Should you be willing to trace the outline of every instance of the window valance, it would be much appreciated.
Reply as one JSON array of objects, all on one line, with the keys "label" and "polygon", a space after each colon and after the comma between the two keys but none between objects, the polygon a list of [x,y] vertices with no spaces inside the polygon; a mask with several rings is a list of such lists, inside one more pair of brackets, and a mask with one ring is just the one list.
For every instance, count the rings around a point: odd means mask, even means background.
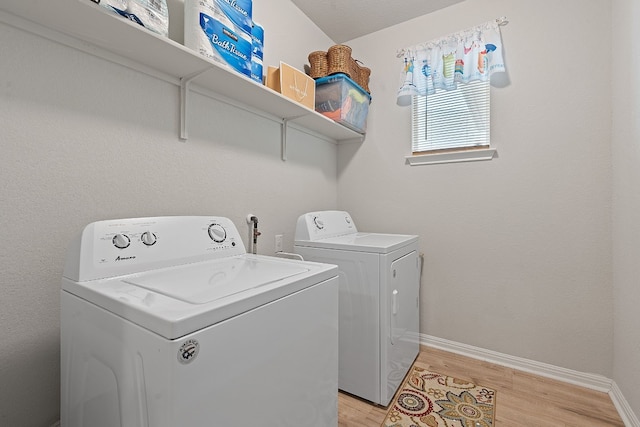
[{"label": "window valance", "polygon": [[401,57],[403,61],[401,75],[401,85],[397,97],[397,104],[401,106],[410,106],[412,96],[433,94],[437,90],[451,90],[456,89],[458,83],[465,84],[475,80],[488,81],[492,74],[506,71],[502,51],[502,44],[499,20],[493,20],[484,24],[453,34],[408,48],[403,49]]}]

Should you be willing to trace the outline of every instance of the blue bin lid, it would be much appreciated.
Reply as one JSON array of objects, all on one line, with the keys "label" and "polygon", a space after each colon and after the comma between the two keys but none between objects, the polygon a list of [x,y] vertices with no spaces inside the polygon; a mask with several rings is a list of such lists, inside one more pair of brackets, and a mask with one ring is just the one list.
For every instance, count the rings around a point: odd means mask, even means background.
[{"label": "blue bin lid", "polygon": [[371,102],[371,95],[367,92],[359,85],[348,76],[343,73],[337,73],[320,78],[316,79],[316,85],[320,85],[328,83],[333,83],[341,80],[345,80],[349,82],[358,89],[362,94],[367,96]]}]

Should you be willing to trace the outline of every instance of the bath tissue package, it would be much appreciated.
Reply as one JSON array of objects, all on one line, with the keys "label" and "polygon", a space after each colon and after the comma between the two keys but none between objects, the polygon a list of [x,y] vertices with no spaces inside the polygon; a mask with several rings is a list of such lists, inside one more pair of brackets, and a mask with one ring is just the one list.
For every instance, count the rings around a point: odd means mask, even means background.
[{"label": "bath tissue package", "polygon": [[169,21],[168,9],[166,0],[102,0],[98,1],[101,5],[125,18],[129,19],[158,34],[168,37]]},{"label": "bath tissue package", "polygon": [[[243,74],[250,77],[252,64],[251,59],[252,45],[251,32],[251,1],[247,0],[243,2],[230,0],[185,0],[185,6],[184,43],[186,47],[192,49],[200,54],[221,64],[226,65]],[[246,31],[248,18],[249,25],[249,32]],[[242,10],[246,15],[237,10]]]},{"label": "bath tissue package", "polygon": [[252,79],[262,84],[263,82],[263,55],[264,33],[263,27],[254,22],[252,29],[252,50],[251,61],[252,65],[251,74]]},{"label": "bath tissue package", "polygon": [[253,25],[251,34],[252,36],[252,55],[256,57],[261,60],[263,60],[264,35],[264,30],[262,26],[254,22]]},{"label": "bath tissue package", "polygon": [[190,32],[188,28],[195,30],[199,22],[198,13],[203,13],[217,20],[235,32],[242,32],[244,37],[251,41],[251,35],[253,23],[252,18],[252,0],[185,0],[184,8],[185,12],[185,40],[188,33]]},{"label": "bath tissue package", "polygon": [[262,84],[263,82],[263,61],[259,59],[256,57],[252,57],[251,64],[251,76],[250,74],[251,79],[257,82]]},{"label": "bath tissue package", "polygon": [[212,2],[221,15],[229,19],[233,24],[241,29],[246,33],[251,34],[253,25],[252,14],[252,0],[213,0]]}]

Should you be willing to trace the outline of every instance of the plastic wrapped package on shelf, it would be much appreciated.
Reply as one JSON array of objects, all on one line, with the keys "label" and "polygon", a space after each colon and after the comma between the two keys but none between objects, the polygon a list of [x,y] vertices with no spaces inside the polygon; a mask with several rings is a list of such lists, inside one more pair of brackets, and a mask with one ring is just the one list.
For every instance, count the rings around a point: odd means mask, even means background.
[{"label": "plastic wrapped package on shelf", "polygon": [[146,28],[167,38],[169,34],[169,17],[168,8],[166,0],[103,0],[99,3],[109,10]]},{"label": "plastic wrapped package on shelf", "polygon": [[250,77],[252,63],[251,59],[252,49],[252,5],[251,0],[239,1],[234,1],[235,8],[223,0],[186,0],[184,8],[184,42],[185,46],[212,60],[229,67],[240,73]]}]

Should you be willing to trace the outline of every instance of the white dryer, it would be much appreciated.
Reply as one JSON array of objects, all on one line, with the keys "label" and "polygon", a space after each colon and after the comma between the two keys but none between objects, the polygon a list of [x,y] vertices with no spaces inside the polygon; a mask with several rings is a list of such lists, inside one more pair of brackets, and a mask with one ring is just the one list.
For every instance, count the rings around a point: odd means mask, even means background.
[{"label": "white dryer", "polygon": [[102,221],[89,224],[72,244],[67,256],[61,292],[61,427],[164,427],[189,426],[337,426],[338,316],[338,283],[336,266],[247,254],[236,228],[228,218],[206,216],[198,217],[161,217]]},{"label": "white dryer", "polygon": [[296,229],[294,251],[307,260],[338,265],[339,274],[339,389],[384,406],[388,405],[419,352],[419,276],[418,237],[414,235],[367,233],[358,232],[350,214],[342,211],[323,211],[308,213],[299,217]]}]

